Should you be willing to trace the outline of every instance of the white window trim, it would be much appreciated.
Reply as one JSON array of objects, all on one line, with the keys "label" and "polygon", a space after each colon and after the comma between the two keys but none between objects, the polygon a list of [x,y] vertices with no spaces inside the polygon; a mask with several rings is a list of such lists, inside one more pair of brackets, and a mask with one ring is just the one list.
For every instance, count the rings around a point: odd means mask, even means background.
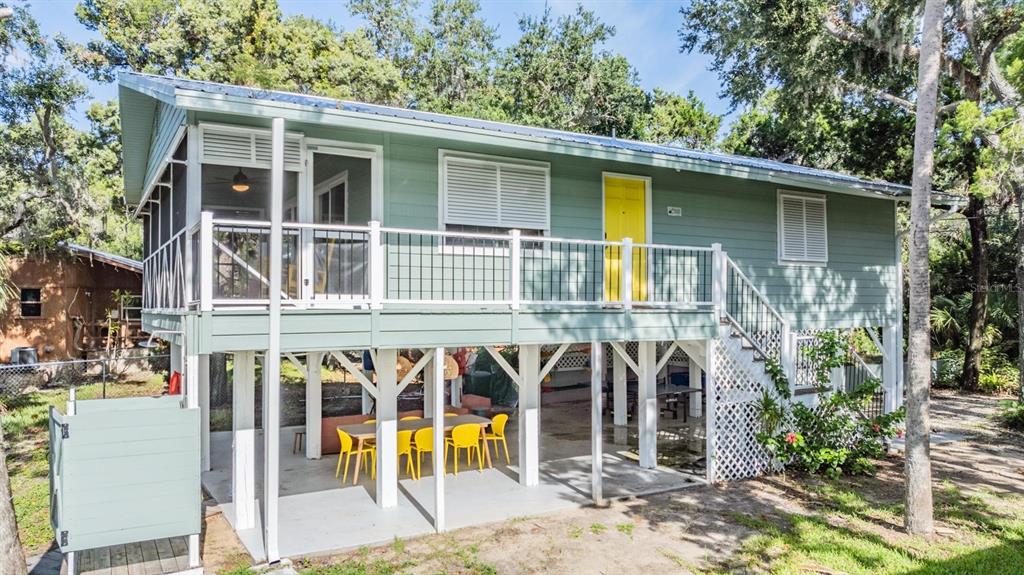
[{"label": "white window trim", "polygon": [[[791,190],[779,189],[777,193],[777,256],[779,265],[820,267],[828,265],[829,257],[829,246],[827,196],[823,194],[811,193]],[[825,253],[824,259],[792,258],[783,258],[783,237],[784,231],[783,220],[783,199],[787,197],[820,202],[823,206],[825,215],[824,221]]]},{"label": "white window trim", "polygon": [[[541,161],[450,150],[444,149],[438,149],[438,229],[446,232],[447,226],[445,219],[447,195],[447,159],[453,159],[486,165],[536,168],[543,171],[545,176],[545,192],[546,214],[544,226],[540,231],[543,236],[550,236],[551,222],[551,184],[550,163]],[[500,171],[498,192],[500,196]],[[506,228],[510,230],[516,228]]]},{"label": "white window trim", "polygon": [[315,213],[317,202],[322,194],[329,193],[331,189],[341,183],[345,183],[344,196],[344,203],[343,224],[349,224],[349,200],[348,169],[343,171],[314,186],[313,197],[313,208]]}]

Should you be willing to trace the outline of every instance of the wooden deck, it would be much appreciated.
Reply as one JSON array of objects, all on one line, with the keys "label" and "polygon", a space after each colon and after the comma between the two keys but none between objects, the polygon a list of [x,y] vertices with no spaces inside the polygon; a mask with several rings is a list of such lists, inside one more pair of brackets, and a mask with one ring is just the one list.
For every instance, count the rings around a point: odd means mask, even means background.
[{"label": "wooden deck", "polygon": [[[79,554],[79,575],[167,575],[189,570],[187,540],[183,537],[174,537],[107,547],[85,551]],[[66,575],[66,566],[61,572]]]}]

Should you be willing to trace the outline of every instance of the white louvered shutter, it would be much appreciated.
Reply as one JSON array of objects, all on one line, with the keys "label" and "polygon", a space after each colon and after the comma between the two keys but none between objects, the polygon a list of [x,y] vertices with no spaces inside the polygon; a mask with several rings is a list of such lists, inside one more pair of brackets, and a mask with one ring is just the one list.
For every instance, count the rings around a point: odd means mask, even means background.
[{"label": "white louvered shutter", "polygon": [[780,257],[784,261],[826,262],[828,257],[827,242],[826,203],[824,198],[780,194]]},{"label": "white louvered shutter", "polygon": [[549,226],[548,178],[546,170],[528,167],[501,165],[500,170],[500,211],[501,227],[546,230]]},{"label": "white louvered shutter", "polygon": [[446,194],[444,211],[445,223],[454,224],[500,227],[498,185],[498,169],[496,165],[452,159],[446,159],[444,189]]},{"label": "white louvered shutter", "polygon": [[[271,168],[272,150],[271,136],[264,131],[245,129],[225,129],[205,124],[202,128],[202,162],[243,167]],[[286,169],[295,171],[302,170],[302,144],[301,137],[296,135],[286,135],[284,154]]]}]

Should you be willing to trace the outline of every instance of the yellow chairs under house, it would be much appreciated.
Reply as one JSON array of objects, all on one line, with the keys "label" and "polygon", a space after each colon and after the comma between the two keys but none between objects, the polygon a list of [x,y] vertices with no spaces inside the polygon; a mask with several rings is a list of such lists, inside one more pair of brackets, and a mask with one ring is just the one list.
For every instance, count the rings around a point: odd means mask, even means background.
[{"label": "yellow chairs under house", "polygon": [[415,478],[418,479],[422,477],[421,473],[422,467],[422,459],[421,455],[424,453],[433,453],[433,427],[426,427],[420,429],[415,432],[413,440],[413,446],[416,456],[416,469]]},{"label": "yellow chairs under house", "polygon": [[406,416],[399,419],[399,421],[405,421],[418,420],[423,419],[419,416],[411,415],[410,416]]},{"label": "yellow chairs under house", "polygon": [[510,416],[503,413],[497,415],[492,419],[491,428],[491,433],[485,434],[485,449],[490,450],[490,443],[494,441],[495,447],[495,456],[498,452],[498,442],[502,445],[506,459],[506,463],[510,465],[510,459],[505,432],[505,429]]},{"label": "yellow chairs under house", "polygon": [[376,447],[371,445],[366,445],[360,450],[355,450],[353,437],[342,430],[338,430],[338,434],[340,443],[340,448],[335,476],[337,479],[341,471],[342,461],[344,458],[344,475],[342,475],[342,482],[347,481],[347,475],[351,457],[359,454],[359,451],[363,454],[362,460],[364,467],[364,471],[371,473],[371,479],[375,479],[376,464],[375,466],[376,454]]},{"label": "yellow chairs under house", "polygon": [[402,455],[406,456],[406,471],[411,477],[416,478],[415,469],[413,465],[412,456],[413,445],[412,447],[413,433],[410,429],[397,432],[397,453],[400,464]]},{"label": "yellow chairs under house", "polygon": [[449,446],[454,448],[454,474],[458,475],[458,456],[461,449],[466,449],[467,465],[471,465],[474,451],[477,457],[480,471],[483,471],[483,459],[481,449],[481,436],[480,425],[472,423],[455,426],[452,430],[451,437],[446,438],[445,451],[445,461],[447,461],[447,454]]}]

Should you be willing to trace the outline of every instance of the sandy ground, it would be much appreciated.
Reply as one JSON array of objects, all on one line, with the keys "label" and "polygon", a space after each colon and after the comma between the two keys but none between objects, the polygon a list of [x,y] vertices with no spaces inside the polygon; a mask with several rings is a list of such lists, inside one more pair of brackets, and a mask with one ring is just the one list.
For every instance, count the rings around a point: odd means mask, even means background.
[{"label": "sandy ground", "polygon": [[[309,561],[318,562],[352,560],[400,565],[402,573],[556,573],[569,575],[603,573],[687,573],[732,554],[752,532],[739,524],[744,515],[760,516],[777,512],[805,513],[812,504],[803,495],[799,480],[777,476],[723,485],[693,487],[674,492],[611,502],[604,508],[593,507],[475,527],[395,543],[389,546]],[[933,404],[933,430],[970,435],[970,440],[933,446],[933,466],[936,483],[949,481],[968,493],[975,490],[1018,495],[1024,493],[1024,438],[999,428],[990,418],[998,401],[993,398],[936,393]],[[207,514],[204,555],[207,574],[238,566],[245,554],[226,521],[216,511]],[[881,463],[877,477],[854,480],[868,498],[897,500],[902,492],[902,458],[894,456]],[[898,535],[899,525],[881,525],[879,529]]]}]

